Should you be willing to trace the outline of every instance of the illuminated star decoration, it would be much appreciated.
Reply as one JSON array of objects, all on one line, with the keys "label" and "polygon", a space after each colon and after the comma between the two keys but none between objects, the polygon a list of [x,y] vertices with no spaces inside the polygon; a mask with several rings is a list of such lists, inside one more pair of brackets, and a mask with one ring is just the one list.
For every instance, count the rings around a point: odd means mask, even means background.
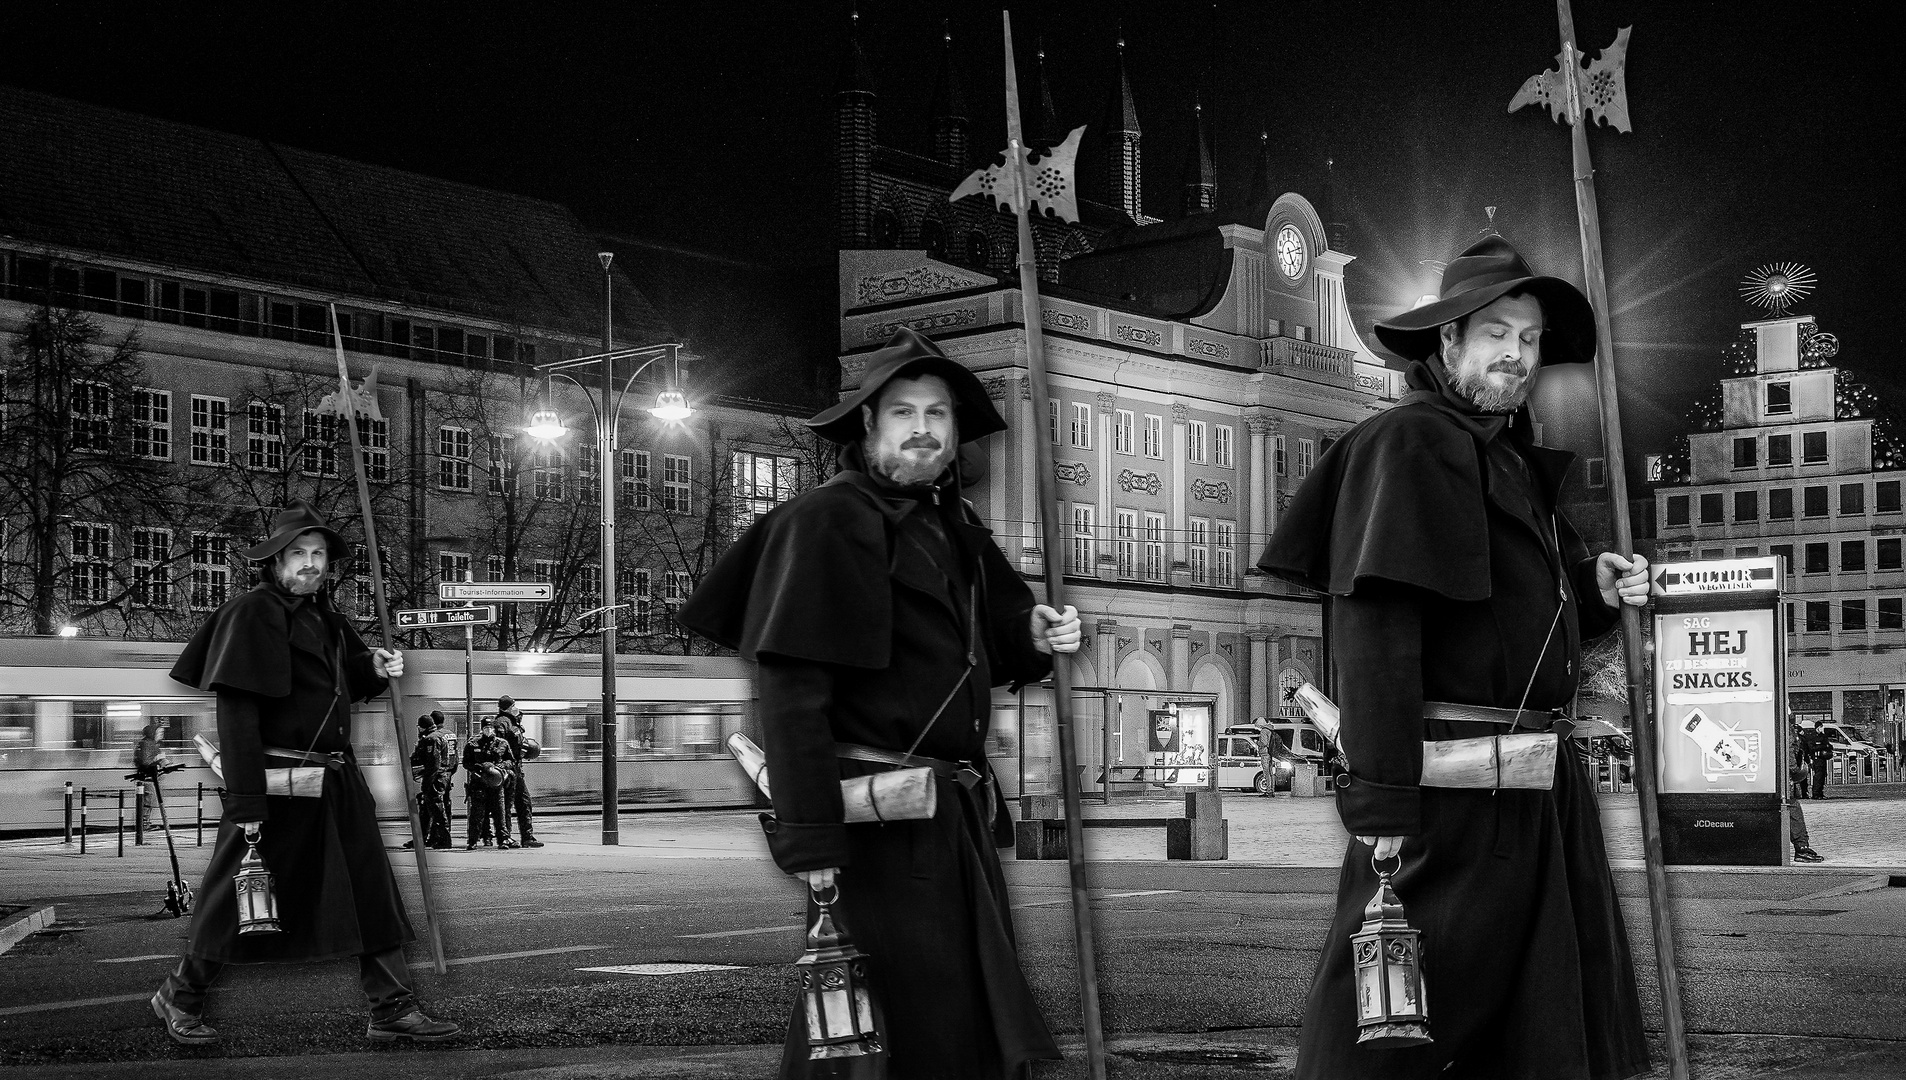
[{"label": "illuminated star decoration", "polygon": [[342,390],[324,395],[311,411],[315,416],[331,415],[343,417],[348,411],[380,422],[384,419],[377,403],[377,370],[374,365],[367,377],[360,385],[349,390],[350,402],[345,402],[341,397]]},{"label": "illuminated star decoration", "polygon": [[[1598,120],[1624,133],[1632,131],[1625,91],[1625,55],[1631,28],[1625,27],[1619,30],[1615,41],[1584,69],[1570,57],[1557,53],[1557,67],[1529,78],[1508,104],[1509,113],[1531,103],[1548,106],[1554,121],[1572,123],[1563,71],[1573,71],[1582,108],[1592,120]],[[1585,58],[1587,54],[1576,48],[1575,55]]]},{"label": "illuminated star decoration", "polygon": [[1816,278],[1812,271],[1802,264],[1787,262],[1766,264],[1750,272],[1742,281],[1740,291],[1746,301],[1766,310],[1775,317],[1784,316],[1789,308],[1813,291]]},{"label": "illuminated star decoration", "polygon": [[[1041,156],[1031,150],[1026,152],[1028,185],[1034,214],[1049,208],[1061,220],[1076,223],[1078,219],[1076,186],[1073,181],[1075,161],[1084,127],[1075,129],[1060,143]],[[949,196],[949,201],[956,201],[977,193],[997,203],[1002,210],[1017,211],[1012,202],[1011,184],[1003,163],[974,171]]]}]

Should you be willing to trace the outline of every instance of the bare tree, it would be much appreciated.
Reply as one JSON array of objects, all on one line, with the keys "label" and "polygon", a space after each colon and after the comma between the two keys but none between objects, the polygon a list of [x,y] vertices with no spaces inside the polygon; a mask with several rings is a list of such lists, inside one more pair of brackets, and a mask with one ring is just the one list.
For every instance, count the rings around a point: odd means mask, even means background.
[{"label": "bare tree", "polygon": [[170,397],[143,386],[145,375],[136,332],[110,344],[98,323],[84,312],[47,303],[36,309],[11,343],[0,407],[0,626],[49,635],[65,622],[92,619],[125,636],[178,636],[186,627],[170,599],[172,581],[190,548],[170,542],[171,528],[207,519],[205,494],[172,461]]}]

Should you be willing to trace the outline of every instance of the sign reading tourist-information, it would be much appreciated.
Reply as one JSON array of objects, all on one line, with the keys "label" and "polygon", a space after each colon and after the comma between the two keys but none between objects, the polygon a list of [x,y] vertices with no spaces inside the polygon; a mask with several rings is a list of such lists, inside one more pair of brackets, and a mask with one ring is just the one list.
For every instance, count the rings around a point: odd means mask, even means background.
[{"label": "sign reading tourist-information", "polygon": [[537,602],[548,602],[553,600],[553,585],[549,583],[529,582],[443,582],[438,585],[440,600]]},{"label": "sign reading tourist-information", "polygon": [[1656,570],[1654,581],[1664,595],[1689,595],[1778,589],[1780,563],[1778,556],[1720,561],[1662,564]]},{"label": "sign reading tourist-information", "polygon": [[469,606],[465,607],[405,610],[394,612],[396,624],[401,627],[416,627],[450,625],[488,625],[496,622],[496,608],[492,606]]}]

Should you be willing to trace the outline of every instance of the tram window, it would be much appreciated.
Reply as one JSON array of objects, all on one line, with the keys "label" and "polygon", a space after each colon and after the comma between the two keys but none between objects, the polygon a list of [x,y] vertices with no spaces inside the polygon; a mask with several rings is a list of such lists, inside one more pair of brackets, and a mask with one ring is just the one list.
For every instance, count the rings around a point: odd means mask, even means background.
[{"label": "tram window", "polygon": [[34,741],[34,709],[32,701],[22,698],[0,698],[0,753],[30,748]]},{"label": "tram window", "polygon": [[107,749],[107,735],[105,701],[74,701],[72,705],[70,716],[71,747],[75,749]]}]

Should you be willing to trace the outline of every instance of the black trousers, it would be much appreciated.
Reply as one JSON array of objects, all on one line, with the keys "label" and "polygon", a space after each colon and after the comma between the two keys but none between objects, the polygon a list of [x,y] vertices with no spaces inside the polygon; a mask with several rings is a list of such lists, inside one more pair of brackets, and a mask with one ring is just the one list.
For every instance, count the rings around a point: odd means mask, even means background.
[{"label": "black trousers", "polygon": [[434,778],[426,777],[422,784],[418,797],[420,823],[424,833],[426,846],[433,847],[448,846],[451,842],[447,805],[441,785]]},{"label": "black trousers", "polygon": [[517,821],[519,839],[525,842],[535,839],[532,819],[533,809],[533,799],[527,787],[522,770],[517,770],[511,777],[512,782],[507,786],[508,796],[508,804],[505,808],[505,816],[513,811]]},{"label": "black trousers", "polygon": [[[371,1009],[371,1021],[380,1023],[401,1017],[418,1006],[402,948],[394,948],[383,952],[359,956],[360,981]],[[162,985],[160,993],[176,1007],[194,1016],[202,1016],[207,992],[225,967],[223,963],[188,954]]]},{"label": "black trousers", "polygon": [[1810,772],[1811,786],[1810,797],[1817,800],[1824,798],[1828,766],[1828,758],[1821,756],[1816,756],[1810,764]]},{"label": "black trousers", "polygon": [[510,840],[509,822],[504,812],[501,789],[493,788],[479,782],[466,785],[467,813],[466,843],[492,839],[500,842]]}]

